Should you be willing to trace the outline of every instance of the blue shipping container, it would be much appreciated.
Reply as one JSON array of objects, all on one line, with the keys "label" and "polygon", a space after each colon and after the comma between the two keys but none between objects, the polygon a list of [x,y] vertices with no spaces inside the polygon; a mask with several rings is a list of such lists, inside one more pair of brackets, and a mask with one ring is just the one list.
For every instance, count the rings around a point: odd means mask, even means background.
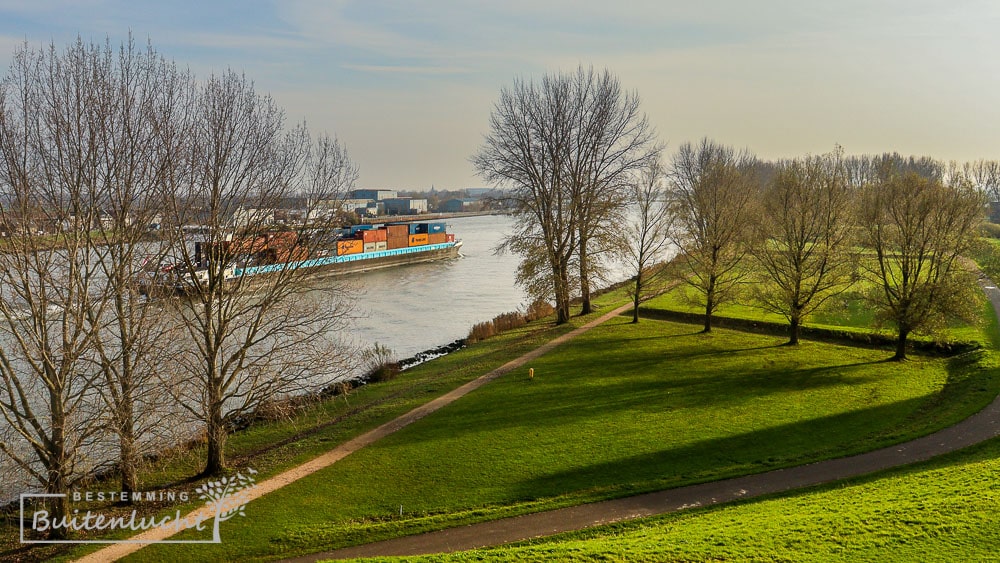
[{"label": "blue shipping container", "polygon": [[[420,223],[418,224],[411,224],[411,234],[429,234],[444,233],[446,230],[446,223]],[[417,230],[413,230],[414,226]]]},{"label": "blue shipping container", "polygon": [[359,231],[364,230],[370,230],[375,227],[372,225],[355,225],[350,227],[350,235],[353,236]]}]

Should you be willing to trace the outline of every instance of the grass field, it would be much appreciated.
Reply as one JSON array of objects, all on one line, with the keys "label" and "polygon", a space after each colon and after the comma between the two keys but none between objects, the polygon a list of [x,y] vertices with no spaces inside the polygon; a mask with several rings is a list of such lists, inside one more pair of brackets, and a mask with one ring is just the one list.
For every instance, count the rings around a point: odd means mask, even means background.
[{"label": "grass field", "polygon": [[[863,288],[857,287],[831,298],[819,309],[805,319],[804,326],[830,330],[860,333],[872,333],[894,337],[891,327],[876,327],[875,311],[866,303],[862,294]],[[682,282],[669,291],[646,302],[643,307],[648,309],[700,314],[704,314],[704,306],[696,306],[697,290]],[[913,335],[910,340],[989,343],[992,337],[988,323],[979,326],[960,321],[954,321],[946,329],[935,335]],[[722,304],[715,313],[716,317],[787,325],[787,320],[782,316],[753,305],[747,300]],[[988,320],[993,316],[990,304],[983,298],[978,305],[984,310],[982,318]]]},{"label": "grass field", "polygon": [[[760,471],[873,448],[928,432],[970,415],[998,393],[992,352],[981,350],[952,359],[920,357],[904,364],[884,362],[884,351],[811,342],[795,347],[779,346],[785,339],[724,330],[708,335],[697,334],[696,326],[648,320],[634,326],[622,318],[603,326],[535,362],[536,378],[529,382],[524,374],[511,374],[423,420],[325,469],[247,507],[248,518],[225,523],[224,544],[197,549],[199,560],[251,560],[287,556],[459,524]],[[174,560],[184,557],[184,546],[150,546],[130,560]]]},{"label": "grass field", "polygon": [[[340,397],[315,404],[292,419],[257,424],[230,436],[227,442],[227,456],[236,468],[249,466],[259,471],[258,480],[271,476],[317,456],[335,445],[367,431],[507,362],[512,356],[525,353],[589,320],[577,316],[567,325],[555,327],[550,323],[537,322],[407,371],[395,380],[356,388],[347,398]],[[197,483],[190,479],[204,467],[204,445],[196,445],[190,449],[178,448],[144,470],[142,489],[193,490]],[[19,552],[17,522],[7,520],[0,534],[0,560]],[[68,551],[64,548],[36,547],[33,553],[39,557],[67,559],[97,549],[93,547],[78,548]],[[185,505],[172,505],[167,512],[191,510],[204,504],[196,500]],[[107,484],[96,483],[90,489],[104,491],[110,490]],[[116,508],[93,505],[107,514]]]},{"label": "grass field", "polygon": [[[994,347],[997,323],[991,309],[985,309],[982,327],[955,327],[985,347],[953,357],[917,355],[905,364],[884,362],[889,355],[883,350],[807,341],[797,347],[780,346],[786,338],[719,329],[712,335],[698,334],[699,326],[646,319],[639,326],[618,318],[536,361],[533,382],[523,372],[507,375],[433,415],[317,473],[247,506],[247,517],[223,524],[223,544],[216,546],[148,546],[129,559],[138,561],[183,560],[196,553],[198,560],[268,560],[401,535],[772,469],[871,449],[927,433],[957,421],[978,410],[1000,392],[1000,371]],[[261,471],[261,479],[297,464],[437,396],[594,317],[558,327],[539,322],[408,371],[397,380],[356,390],[351,396],[320,404],[293,420],[257,425],[230,438],[229,456]],[[197,448],[157,465],[147,477],[146,486],[185,487],[184,479],[198,471],[203,453]],[[865,310],[850,300],[827,322],[863,329]],[[622,291],[599,299],[604,310],[625,299]],[[270,446],[316,426],[307,436],[277,448]],[[51,553],[66,557],[83,551]]]},{"label": "grass field", "polygon": [[775,497],[605,526],[522,545],[406,560],[423,562],[514,561],[536,562],[561,561],[778,561],[815,562],[847,561],[912,562],[996,561],[1000,552],[1000,520],[996,513],[1000,498],[1000,485],[995,478],[1000,470],[1000,440],[993,441],[928,462],[844,482]]}]

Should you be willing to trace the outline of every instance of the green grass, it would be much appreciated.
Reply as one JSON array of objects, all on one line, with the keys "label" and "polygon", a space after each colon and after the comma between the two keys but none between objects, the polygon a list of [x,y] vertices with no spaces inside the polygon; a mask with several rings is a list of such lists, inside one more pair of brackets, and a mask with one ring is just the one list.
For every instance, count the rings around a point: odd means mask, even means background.
[{"label": "green grass", "polygon": [[[258,423],[229,437],[226,449],[234,469],[252,467],[259,472],[258,481],[314,458],[335,446],[392,419],[453,389],[560,335],[580,326],[624,302],[628,294],[623,290],[604,292],[593,300],[597,312],[584,317],[574,317],[565,325],[555,326],[550,322],[538,321],[404,372],[395,380],[356,388],[347,398],[340,397],[315,404],[290,420]],[[205,453],[203,445],[191,449],[179,448],[167,452],[161,460],[144,469],[141,488],[145,490],[166,489],[176,491],[192,491],[201,481],[191,480],[203,468]],[[67,560],[95,550],[96,546],[70,548],[64,546],[34,547],[28,556],[48,560]],[[0,527],[0,559],[20,553],[16,520],[7,520]],[[175,510],[188,511],[204,506],[200,500],[182,505],[171,505],[151,514],[173,515]],[[82,509],[91,508],[109,515],[125,509],[96,504],[74,506]],[[81,490],[107,491],[116,489],[117,484],[97,483]],[[120,534],[100,536],[104,538],[120,538],[126,536]],[[273,448],[282,440],[290,443]]]},{"label": "green grass", "polygon": [[[806,319],[809,326],[822,326],[840,329],[870,329],[874,320],[874,316],[870,308],[863,301],[858,290],[851,290],[830,299],[826,305]],[[704,305],[697,305],[698,291],[688,284],[680,283],[668,292],[647,302],[649,308],[658,308],[693,313],[704,314]],[[788,323],[784,316],[753,305],[747,298],[721,304],[715,314],[716,316],[778,323]]]},{"label": "green grass", "polygon": [[[875,327],[875,312],[862,296],[863,287],[856,287],[830,299],[819,309],[805,319],[803,326],[829,330],[859,333],[872,333],[890,336],[894,334],[890,329]],[[682,282],[669,291],[645,303],[644,307],[652,310],[675,311],[685,313],[704,314],[704,306],[697,306],[697,290]],[[939,335],[915,335],[911,339],[927,341],[960,342],[987,344],[991,342],[992,336],[988,326],[953,320]],[[741,300],[722,304],[717,310],[714,317],[787,325],[787,320],[781,315],[753,305],[746,298]],[[984,311],[982,318],[987,319],[991,317],[992,308],[983,296],[979,305]]]},{"label": "green grass", "polygon": [[410,559],[421,562],[511,561],[776,561],[817,562],[844,561],[913,562],[996,561],[1000,552],[1000,528],[996,511],[1000,500],[1000,438],[921,464],[794,493],[590,529],[521,545]]},{"label": "green grass", "polygon": [[981,238],[974,244],[969,256],[974,260],[984,273],[996,282],[1000,282],[1000,240],[993,238]]},{"label": "green grass", "polygon": [[[524,373],[510,374],[408,428],[247,507],[247,518],[224,522],[222,546],[150,546],[132,556],[131,560],[267,560],[423,531],[754,472],[862,451],[930,432],[961,419],[978,410],[1000,391],[1000,376],[994,352],[985,348],[951,358],[918,356],[903,364],[883,362],[884,351],[806,341],[799,347],[779,346],[786,339],[725,330],[702,336],[696,326],[645,320],[638,327],[619,318],[535,362],[536,379],[528,382]],[[229,439],[229,455],[239,457],[357,409],[361,410],[307,437],[247,461],[265,477],[295,465],[439,395],[590,319],[575,318],[569,327],[534,324],[416,368],[391,382],[362,388],[347,398],[321,404],[293,421],[258,425]],[[158,465],[145,484],[175,483],[200,469],[200,449]],[[604,311],[624,297],[618,293],[597,299]],[[996,333],[996,318],[989,312],[988,332]]]},{"label": "green grass", "polygon": [[[772,469],[871,449],[923,434],[964,418],[997,395],[998,379],[991,352],[983,349],[953,359],[920,357],[905,363],[887,363],[883,351],[812,342],[796,347],[779,346],[785,339],[724,330],[702,336],[693,325],[651,321],[632,326],[623,318],[612,321],[533,363],[536,377],[530,382],[523,373],[509,374],[435,414],[247,507],[247,518],[224,523],[222,545],[197,548],[199,560],[266,560],[405,534]],[[191,553],[190,546],[156,545],[139,551],[131,560],[175,560]],[[461,365],[461,356],[454,356],[447,367]]]},{"label": "green grass", "polygon": [[[347,398],[341,397],[315,404],[291,420],[260,423],[230,436],[227,442],[227,455],[236,468],[249,466],[259,471],[258,481],[300,464],[329,450],[335,445],[361,434],[507,362],[514,355],[523,354],[595,317],[575,317],[570,324],[556,327],[547,322],[537,322],[409,370],[392,381],[356,388]],[[190,479],[203,469],[205,454],[203,445],[188,450],[178,448],[144,470],[142,490],[152,490],[163,487],[174,491],[194,489],[197,484]],[[17,522],[6,522],[0,530],[0,559],[17,550]],[[44,558],[71,558],[96,549],[92,547],[71,549],[57,548],[36,548],[34,552]],[[261,454],[253,454],[283,440],[288,440],[305,431],[318,428],[309,435]],[[166,513],[197,508],[203,504],[195,498],[195,502],[170,506]],[[90,490],[115,490],[117,484],[98,483],[91,486]],[[596,301],[607,311],[609,300],[621,297],[612,295]]]}]

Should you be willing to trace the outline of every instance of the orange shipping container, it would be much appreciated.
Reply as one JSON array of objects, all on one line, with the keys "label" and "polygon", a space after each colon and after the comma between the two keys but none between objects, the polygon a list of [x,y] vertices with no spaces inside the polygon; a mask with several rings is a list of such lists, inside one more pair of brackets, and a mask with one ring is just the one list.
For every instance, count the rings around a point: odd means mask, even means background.
[{"label": "orange shipping container", "polygon": [[296,245],[298,238],[297,233],[285,231],[283,232],[270,233],[267,237],[267,243],[269,247],[281,247],[290,248]]},{"label": "orange shipping container", "polygon": [[309,255],[308,249],[300,247],[296,247],[291,249],[284,248],[275,250],[275,259],[277,263],[294,262],[302,261],[308,259]]},{"label": "orange shipping container", "polygon": [[446,242],[453,243],[455,242],[455,235],[453,234],[447,234],[446,237]]},{"label": "orange shipping container", "polygon": [[368,243],[383,242],[387,241],[387,231],[384,229],[373,229],[371,230],[365,230],[361,231],[363,242]]},{"label": "orange shipping container", "polygon": [[353,239],[351,240],[343,240],[337,242],[337,255],[357,254],[362,252],[364,243],[359,239]]},{"label": "orange shipping container", "polygon": [[428,233],[428,244],[444,244],[447,240],[447,234],[443,232],[437,233]]},{"label": "orange shipping container", "polygon": [[409,227],[406,225],[388,225],[386,228],[388,237],[409,237]]},{"label": "orange shipping container", "polygon": [[417,246],[424,245],[428,244],[428,236],[425,232],[424,234],[415,234],[409,236],[409,246]]},{"label": "orange shipping container", "polygon": [[265,236],[258,236],[251,238],[239,238],[231,242],[224,242],[226,248],[231,252],[238,254],[244,253],[249,254],[257,253],[262,251],[268,247],[267,240]]}]

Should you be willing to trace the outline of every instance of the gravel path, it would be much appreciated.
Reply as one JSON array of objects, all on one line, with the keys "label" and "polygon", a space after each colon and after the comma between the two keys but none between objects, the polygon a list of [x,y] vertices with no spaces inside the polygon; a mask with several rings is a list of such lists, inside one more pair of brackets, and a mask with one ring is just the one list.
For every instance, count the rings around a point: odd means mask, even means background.
[{"label": "gravel path", "polygon": [[[922,461],[976,444],[1000,435],[1000,396],[980,412],[954,426],[915,440],[862,454],[763,473],[555,510],[410,536],[287,560],[291,562],[311,562],[320,560],[378,556],[427,554],[460,551],[536,538],[624,520],[663,514],[700,506],[706,506],[822,484]],[[980,283],[1000,316],[1000,291],[991,281],[983,279]],[[606,320],[606,316],[592,324]]]}]

